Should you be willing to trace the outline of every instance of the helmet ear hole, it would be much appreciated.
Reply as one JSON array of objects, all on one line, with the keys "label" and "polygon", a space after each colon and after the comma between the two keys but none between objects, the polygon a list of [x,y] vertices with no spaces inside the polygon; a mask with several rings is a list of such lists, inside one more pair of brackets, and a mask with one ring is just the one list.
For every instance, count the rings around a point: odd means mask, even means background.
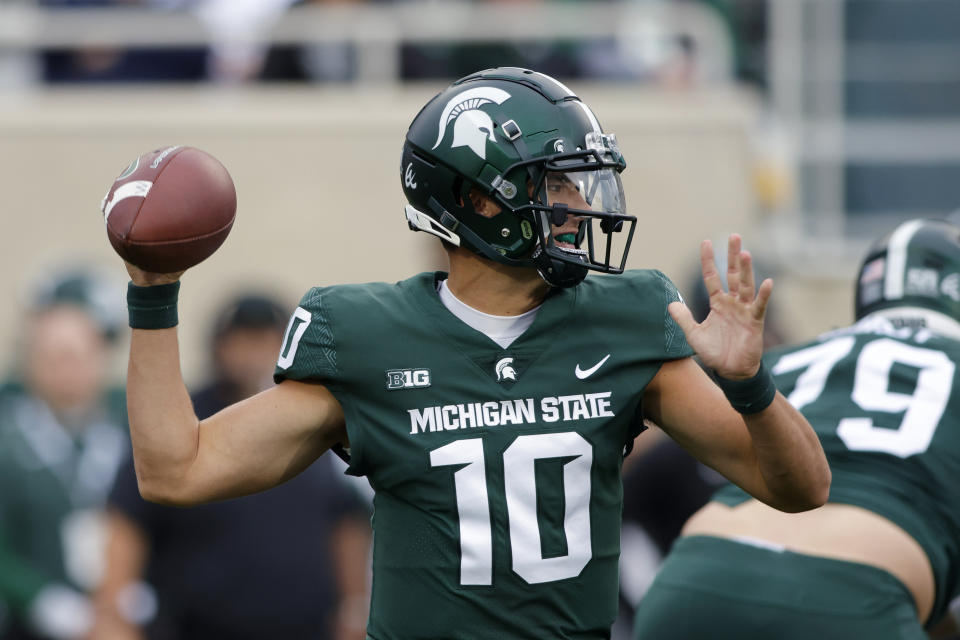
[{"label": "helmet ear hole", "polygon": [[472,187],[469,191],[469,201],[475,213],[485,218],[491,218],[500,213],[502,209],[494,200],[484,194],[479,190]]},{"label": "helmet ear hole", "polygon": [[463,207],[465,206],[464,193],[464,179],[459,175],[454,178],[452,185],[452,192],[454,200],[458,206]]}]

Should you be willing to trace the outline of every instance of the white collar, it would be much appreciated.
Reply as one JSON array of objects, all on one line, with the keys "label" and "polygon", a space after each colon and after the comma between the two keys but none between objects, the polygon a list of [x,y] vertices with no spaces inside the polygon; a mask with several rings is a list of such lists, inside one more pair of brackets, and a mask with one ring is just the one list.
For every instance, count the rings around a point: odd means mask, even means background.
[{"label": "white collar", "polygon": [[488,314],[475,309],[458,299],[449,289],[446,280],[442,280],[438,287],[439,296],[441,301],[450,312],[467,325],[485,335],[506,350],[533,323],[540,306],[517,316],[501,316]]}]

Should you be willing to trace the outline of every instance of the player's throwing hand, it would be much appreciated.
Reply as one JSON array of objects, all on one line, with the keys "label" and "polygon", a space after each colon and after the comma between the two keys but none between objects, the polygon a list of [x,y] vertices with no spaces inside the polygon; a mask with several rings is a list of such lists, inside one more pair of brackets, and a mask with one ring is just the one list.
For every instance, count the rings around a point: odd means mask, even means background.
[{"label": "player's throwing hand", "polygon": [[124,261],[129,276],[132,282],[138,286],[151,286],[171,283],[179,280],[184,271],[180,271],[171,273],[158,273],[146,271],[129,262]]},{"label": "player's throwing hand", "polygon": [[765,279],[757,290],[755,286],[752,262],[749,252],[741,251],[741,238],[737,233],[729,236],[727,281],[728,285],[726,292],[716,266],[711,240],[701,242],[700,253],[703,279],[710,299],[710,312],[702,323],[697,323],[688,308],[680,302],[671,303],[668,308],[670,314],[683,330],[689,343],[705,365],[711,368],[721,377],[733,380],[750,378],[758,372],[763,346],[763,323],[767,305],[773,286],[772,279]]}]

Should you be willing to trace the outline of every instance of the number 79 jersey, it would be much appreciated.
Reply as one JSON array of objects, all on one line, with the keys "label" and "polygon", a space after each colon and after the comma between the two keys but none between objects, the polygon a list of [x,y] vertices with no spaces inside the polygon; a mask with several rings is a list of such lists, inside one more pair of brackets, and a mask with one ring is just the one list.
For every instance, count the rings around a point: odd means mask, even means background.
[{"label": "number 79 jersey", "polygon": [[275,378],[316,381],[327,386],[344,408],[350,445],[350,473],[367,476],[375,491],[373,589],[368,635],[375,640],[426,638],[607,638],[617,610],[619,541],[622,494],[620,471],[624,447],[642,429],[640,394],[665,360],[689,356],[692,352],[665,307],[679,298],[672,284],[656,271],[637,271],[614,277],[591,277],[575,288],[554,291],[542,305],[532,326],[506,350],[460,321],[443,306],[435,288],[444,274],[423,274],[396,284],[349,285],[310,290],[291,319]]},{"label": "number 79 jersey", "polygon": [[[960,588],[960,380],[960,342],[935,335],[925,330],[896,329],[884,318],[868,316],[851,327],[826,334],[816,341],[784,350],[776,350],[765,356],[780,391],[805,415],[819,437],[833,472],[830,501],[856,505],[884,516],[905,530],[924,548],[934,570],[937,592],[931,620],[936,620]],[[722,489],[715,498],[730,505],[748,498],[742,491],[732,486]]]}]

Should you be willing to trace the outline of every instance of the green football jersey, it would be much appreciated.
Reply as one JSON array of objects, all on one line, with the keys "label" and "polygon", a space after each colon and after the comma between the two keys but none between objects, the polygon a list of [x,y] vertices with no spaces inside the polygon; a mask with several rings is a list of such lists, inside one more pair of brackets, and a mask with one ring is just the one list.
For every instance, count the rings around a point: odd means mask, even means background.
[{"label": "green football jersey", "polygon": [[[869,316],[853,326],[826,334],[814,341],[784,350],[775,350],[764,357],[781,392],[806,416],[820,439],[832,469],[831,502],[853,504],[882,515],[909,533],[924,549],[934,569],[937,592],[931,622],[939,618],[952,596],[960,590],[960,387],[960,377],[956,371],[960,358],[960,343],[923,330],[896,329],[883,318]],[[749,497],[731,485],[720,490],[714,498],[727,504],[738,504]]]},{"label": "green football jersey", "polygon": [[690,356],[691,350],[665,307],[679,298],[673,285],[658,271],[633,271],[617,277],[592,277],[573,288],[553,291],[540,308],[532,326],[506,350],[459,320],[442,305],[436,287],[445,274],[424,273],[396,284],[350,285],[311,289],[292,316],[278,363],[276,379],[314,380],[327,386],[343,406],[350,443],[350,473],[367,476],[375,492],[372,605],[367,635],[374,640],[425,638],[607,638],[617,610],[619,544],[622,492],[620,473],[624,447],[642,428],[640,394],[665,360]]}]

